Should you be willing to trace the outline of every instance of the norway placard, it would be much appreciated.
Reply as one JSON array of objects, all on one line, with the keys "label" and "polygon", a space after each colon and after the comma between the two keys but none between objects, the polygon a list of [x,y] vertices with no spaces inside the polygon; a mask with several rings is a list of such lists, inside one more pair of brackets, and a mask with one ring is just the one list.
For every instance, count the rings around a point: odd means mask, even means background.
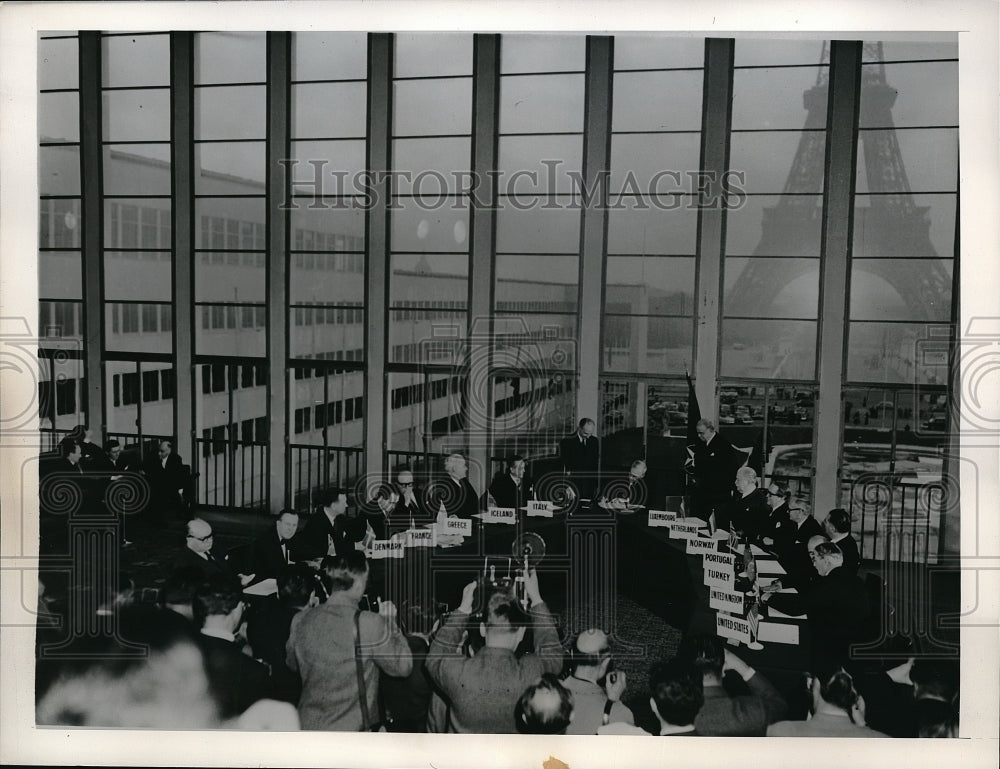
[{"label": "norway placard", "polygon": [[720,611],[716,616],[716,627],[717,635],[730,639],[741,641],[750,644],[750,634],[749,621]]},{"label": "norway placard", "polygon": [[717,550],[717,541],[713,539],[701,537],[697,537],[692,539],[688,539],[686,543],[686,554],[692,554],[699,555],[715,553]]}]

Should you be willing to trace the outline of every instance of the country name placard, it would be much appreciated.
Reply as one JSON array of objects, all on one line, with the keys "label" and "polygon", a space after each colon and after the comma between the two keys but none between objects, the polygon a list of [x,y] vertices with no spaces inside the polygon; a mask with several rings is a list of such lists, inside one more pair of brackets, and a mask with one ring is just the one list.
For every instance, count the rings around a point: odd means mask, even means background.
[{"label": "country name placard", "polygon": [[551,502],[534,500],[529,500],[527,503],[527,516],[546,517],[553,518],[553,506]]},{"label": "country name placard", "polygon": [[512,525],[516,523],[516,512],[515,508],[508,508],[490,507],[484,515],[482,519],[485,523],[508,524]]},{"label": "country name placard", "polygon": [[748,621],[723,612],[719,612],[716,616],[716,631],[719,636],[748,643],[750,643],[750,630]]},{"label": "country name placard", "polygon": [[648,525],[651,527],[670,527],[677,517],[677,513],[668,511],[648,510]]},{"label": "country name placard", "polygon": [[742,614],[744,610],[745,596],[741,593],[736,593],[726,590],[718,588],[710,588],[709,597],[709,604],[710,608],[732,613],[737,614]]},{"label": "country name placard", "polygon": [[669,538],[692,539],[698,536],[699,525],[696,523],[689,523],[678,521],[671,522]]},{"label": "country name placard", "polygon": [[704,578],[703,583],[707,586],[733,591],[735,584],[735,576],[732,569],[724,566],[713,566],[705,565],[704,570]]},{"label": "country name placard", "polygon": [[726,568],[732,570],[734,567],[735,556],[730,553],[724,553],[715,552],[711,553],[705,553],[703,563],[706,567],[710,565],[720,568]]},{"label": "country name placard", "polygon": [[715,553],[717,550],[717,540],[701,537],[686,540],[686,553],[698,555]]},{"label": "country name placard", "polygon": [[459,534],[464,537],[468,537],[472,535],[472,520],[461,518],[448,518],[443,521],[442,533],[447,534]]},{"label": "country name placard", "polygon": [[434,543],[433,536],[433,531],[429,529],[414,529],[406,531],[406,547],[433,547]]},{"label": "country name placard", "polygon": [[404,545],[402,541],[390,540],[374,540],[371,546],[371,559],[398,558],[404,558]]}]

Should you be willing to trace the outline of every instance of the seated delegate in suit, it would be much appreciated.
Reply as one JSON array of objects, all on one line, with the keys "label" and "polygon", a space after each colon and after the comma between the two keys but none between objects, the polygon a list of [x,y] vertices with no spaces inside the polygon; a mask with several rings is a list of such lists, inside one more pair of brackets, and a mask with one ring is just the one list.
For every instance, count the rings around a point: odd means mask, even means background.
[{"label": "seated delegate in suit", "polygon": [[431,484],[426,493],[428,513],[435,517],[443,509],[446,515],[464,518],[470,518],[480,510],[479,498],[467,477],[468,468],[465,458],[459,454],[452,454],[445,459],[445,475]]},{"label": "seated delegate in suit", "polygon": [[489,488],[489,494],[497,507],[506,508],[513,508],[519,511],[527,506],[527,502],[530,498],[531,483],[525,478],[526,461],[519,455],[511,455],[505,459],[506,469],[495,477]]},{"label": "seated delegate in suit", "polygon": [[707,521],[713,510],[717,513],[716,524],[721,525],[718,514],[731,498],[736,470],[740,465],[745,457],[716,431],[714,423],[706,419],[701,419],[695,424],[699,441],[691,447],[693,455],[693,476],[695,487],[691,498],[695,515]]},{"label": "seated delegate in suit", "polygon": [[624,478],[612,480],[603,488],[597,503],[598,507],[610,510],[620,510],[632,507],[645,507],[648,503],[648,490],[644,479],[647,471],[647,463],[643,460],[635,460],[631,465],[628,475]]},{"label": "seated delegate in suit", "polygon": [[277,517],[273,526],[266,531],[254,541],[251,553],[252,568],[257,580],[275,578],[289,564],[293,562],[292,553],[292,541],[298,529],[299,517],[296,512],[289,510],[282,510]]},{"label": "seated delegate in suit", "polygon": [[402,470],[397,474],[396,487],[398,499],[395,507],[390,514],[391,519],[400,524],[404,523],[408,526],[411,519],[415,522],[424,522],[433,519],[421,503],[421,491],[416,487],[413,473],[408,470]]},{"label": "seated delegate in suit", "polygon": [[716,514],[716,524],[721,528],[727,528],[741,532],[752,541],[758,539],[766,528],[769,510],[766,493],[758,487],[756,473],[751,467],[741,467],[736,474],[735,486],[737,494],[724,509],[723,515]]},{"label": "seated delegate in suit", "polygon": [[835,508],[829,512],[822,525],[824,532],[831,541],[839,546],[844,556],[844,568],[854,574],[858,572],[860,565],[860,558],[859,549],[856,541],[851,534],[851,514],[843,508]]},{"label": "seated delegate in suit", "polygon": [[577,432],[561,440],[559,446],[560,461],[564,472],[576,488],[580,497],[584,499],[592,499],[597,489],[599,478],[600,443],[595,434],[596,426],[593,419],[584,418],[579,421]]},{"label": "seated delegate in suit", "polygon": [[789,507],[788,503],[791,495],[787,487],[783,483],[772,482],[767,486],[766,495],[768,510],[767,518],[760,534],[759,543],[766,547],[777,549],[781,540],[789,533],[794,525],[790,519]]},{"label": "seated delegate in suit", "polygon": [[243,586],[249,584],[254,578],[254,574],[234,574],[224,559],[216,557],[212,550],[214,542],[214,534],[211,525],[203,519],[195,518],[188,522],[184,547],[175,560],[174,570],[192,569],[197,571],[204,580],[219,576],[231,579],[238,579]]},{"label": "seated delegate in suit", "polygon": [[325,556],[334,554],[334,520],[347,510],[347,495],[343,489],[335,487],[325,490],[320,496],[320,511],[312,515],[292,542],[292,555],[295,562],[318,560]]}]

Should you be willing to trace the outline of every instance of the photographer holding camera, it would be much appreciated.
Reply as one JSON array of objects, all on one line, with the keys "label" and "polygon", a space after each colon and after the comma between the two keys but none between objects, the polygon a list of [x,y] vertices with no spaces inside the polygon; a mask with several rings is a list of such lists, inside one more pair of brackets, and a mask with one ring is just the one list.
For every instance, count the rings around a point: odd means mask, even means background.
[{"label": "photographer holding camera", "polygon": [[[559,673],[563,656],[553,618],[540,595],[537,573],[530,569],[525,577],[525,590],[530,603],[529,613],[524,612],[513,593],[499,589],[487,597],[482,595],[479,580],[471,582],[464,589],[461,604],[450,616],[434,638],[429,651],[426,666],[431,677],[451,702],[449,731],[465,733],[516,733],[515,708],[522,693],[545,673]],[[477,604],[477,598],[484,598],[479,629],[485,639],[485,646],[469,659],[457,651],[462,634]],[[514,653],[530,624],[533,630],[535,651],[518,658]]]}]

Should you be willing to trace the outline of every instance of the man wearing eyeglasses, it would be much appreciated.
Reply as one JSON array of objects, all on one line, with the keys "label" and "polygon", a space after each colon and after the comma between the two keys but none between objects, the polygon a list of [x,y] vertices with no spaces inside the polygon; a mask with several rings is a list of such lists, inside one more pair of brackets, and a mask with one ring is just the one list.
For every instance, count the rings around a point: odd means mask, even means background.
[{"label": "man wearing eyeglasses", "polygon": [[408,523],[411,518],[415,521],[426,519],[426,514],[420,502],[419,491],[415,484],[413,473],[408,470],[403,470],[398,473],[396,484],[398,499],[391,515],[394,520]]},{"label": "man wearing eyeglasses", "polygon": [[590,735],[596,734],[599,727],[611,723],[635,724],[632,711],[619,701],[626,688],[626,677],[624,671],[615,671],[608,636],[601,629],[590,629],[580,633],[576,640],[570,662],[570,674],[562,683],[574,696],[574,717],[566,732],[567,734]]},{"label": "man wearing eyeglasses", "polygon": [[217,576],[229,578],[237,577],[242,585],[248,585],[256,575],[232,574],[224,560],[216,557],[213,552],[214,538],[212,527],[207,521],[196,517],[188,522],[184,547],[178,557],[174,565],[175,570],[189,568],[197,570],[205,580]]},{"label": "man wearing eyeglasses", "polygon": [[773,547],[781,540],[786,529],[790,532],[791,523],[788,502],[790,498],[790,493],[786,486],[772,481],[768,486],[765,493],[768,510],[768,515],[761,532],[761,544],[768,547]]}]

